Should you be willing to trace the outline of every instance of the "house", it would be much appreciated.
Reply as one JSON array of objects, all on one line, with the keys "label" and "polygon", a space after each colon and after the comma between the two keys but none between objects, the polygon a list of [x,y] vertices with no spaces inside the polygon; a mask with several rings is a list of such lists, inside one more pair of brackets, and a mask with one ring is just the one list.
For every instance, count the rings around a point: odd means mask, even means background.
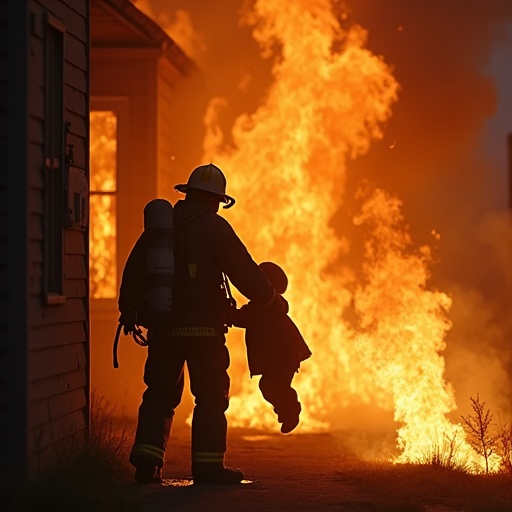
[{"label": "house", "polygon": [[[21,474],[52,460],[58,446],[67,441],[80,442],[88,435],[91,380],[91,320],[102,312],[110,317],[115,298],[89,297],[89,274],[97,276],[94,259],[89,272],[89,226],[97,222],[97,213],[103,213],[114,233],[114,253],[102,280],[117,286],[120,270],[136,232],[141,226],[141,208],[150,197],[165,192],[171,179],[173,157],[180,159],[179,146],[174,153],[171,141],[177,122],[163,106],[183,78],[194,75],[194,65],[164,32],[126,0],[0,0],[0,391],[0,459],[2,467]],[[110,130],[115,129],[116,139],[104,156],[114,169],[114,179],[95,174],[101,159],[90,157],[90,113],[91,108]],[[131,227],[124,233],[117,225],[118,218]],[[89,217],[89,189],[92,195]]]}]

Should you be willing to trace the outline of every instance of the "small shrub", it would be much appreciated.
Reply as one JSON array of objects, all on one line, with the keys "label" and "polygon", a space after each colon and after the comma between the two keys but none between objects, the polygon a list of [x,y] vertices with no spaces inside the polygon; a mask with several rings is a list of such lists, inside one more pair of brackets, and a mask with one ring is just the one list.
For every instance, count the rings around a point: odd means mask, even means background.
[{"label": "small shrub", "polygon": [[501,459],[501,470],[505,473],[512,475],[512,426],[506,423],[502,423],[500,417],[499,422],[497,429],[497,452]]},{"label": "small shrub", "polygon": [[471,405],[475,415],[461,416],[465,429],[469,436],[469,441],[471,445],[477,453],[484,457],[486,470],[487,475],[489,472],[489,460],[492,454],[496,452],[497,436],[491,434],[491,423],[493,416],[489,409],[485,407],[485,402],[481,402],[478,393],[476,399],[470,396]]},{"label": "small shrub", "polygon": [[128,464],[128,458],[132,435],[126,428],[116,423],[113,416],[115,409],[104,397],[98,395],[94,390],[91,397],[91,403],[90,424],[91,422],[90,435],[86,451],[88,457],[97,462],[98,466],[103,466],[110,476],[115,479],[123,479],[127,477],[131,470]]}]

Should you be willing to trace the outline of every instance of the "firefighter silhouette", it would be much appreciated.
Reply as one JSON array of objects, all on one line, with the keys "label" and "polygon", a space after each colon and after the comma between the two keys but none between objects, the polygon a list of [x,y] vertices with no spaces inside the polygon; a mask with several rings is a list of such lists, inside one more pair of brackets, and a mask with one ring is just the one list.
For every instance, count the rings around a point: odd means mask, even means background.
[{"label": "firefighter silhouette", "polygon": [[[135,479],[142,483],[160,481],[175,409],[181,401],[184,383],[185,362],[189,374],[191,391],[195,399],[192,420],[191,444],[192,474],[195,483],[227,484],[242,482],[243,471],[225,466],[227,426],[225,412],[228,408],[230,380],[228,375],[229,355],[225,342],[227,327],[226,315],[230,306],[224,287],[224,273],[243,295],[266,311],[275,311],[283,314],[286,304],[270,283],[229,223],[217,214],[220,203],[225,203],[224,209],[231,207],[236,200],[226,194],[226,179],[222,171],[212,163],[193,169],[186,184],[175,185],[175,189],[185,194],[185,199],[179,200],[173,208],[173,235],[174,273],[172,281],[172,306],[166,316],[159,315],[157,322],[148,321],[148,353],[144,371],[144,382],[146,386],[139,409],[136,433],[129,461],[136,467]],[[147,295],[146,254],[149,246],[153,250],[168,247],[165,243],[150,243],[147,233],[142,233],[129,256],[123,272],[118,304],[121,315],[119,320],[126,334],[136,331],[139,312],[147,307],[142,299]],[[169,297],[164,287],[158,282],[154,293]],[[154,275],[149,284],[155,286]]]},{"label": "firefighter silhouette", "polygon": [[[311,356],[311,352],[299,330],[290,317],[264,308],[254,301],[249,301],[249,303],[232,312],[231,320],[234,326],[245,328],[245,336],[248,364],[251,377],[255,375],[261,375],[259,387],[265,400],[272,404],[281,424],[281,432],[289,433],[298,425],[301,408],[297,393],[291,385],[294,375],[299,369],[300,363]],[[259,265],[278,294],[284,294],[288,285],[288,279],[282,268],[273,262],[264,262]]]}]

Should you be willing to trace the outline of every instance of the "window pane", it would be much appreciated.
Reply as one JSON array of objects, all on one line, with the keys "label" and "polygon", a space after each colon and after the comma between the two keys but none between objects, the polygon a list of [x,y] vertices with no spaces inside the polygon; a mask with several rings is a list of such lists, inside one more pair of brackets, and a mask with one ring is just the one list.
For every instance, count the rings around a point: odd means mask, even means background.
[{"label": "window pane", "polygon": [[90,203],[90,253],[89,257],[90,275],[90,298],[115,298],[117,294],[116,212],[117,144],[117,117],[113,111],[90,111],[90,166],[91,170],[90,181],[91,190]]},{"label": "window pane", "polygon": [[90,245],[89,249],[90,257],[90,294],[91,298],[115,298],[117,295],[117,284],[116,276],[117,272],[116,263],[116,196],[108,194],[91,194],[90,199],[90,214],[91,218],[90,233]]},{"label": "window pane", "polygon": [[117,118],[114,112],[110,111],[92,111],[90,115],[90,142],[91,164],[91,173],[90,186],[92,192],[116,192],[117,134]]}]

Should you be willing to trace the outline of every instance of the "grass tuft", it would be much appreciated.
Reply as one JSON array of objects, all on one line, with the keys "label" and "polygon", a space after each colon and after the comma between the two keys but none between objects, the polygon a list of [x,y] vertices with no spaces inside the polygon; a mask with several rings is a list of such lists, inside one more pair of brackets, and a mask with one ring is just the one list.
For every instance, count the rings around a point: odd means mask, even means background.
[{"label": "grass tuft", "polygon": [[461,441],[458,441],[456,435],[450,438],[446,434],[443,438],[442,443],[436,443],[424,453],[423,457],[418,462],[419,464],[426,465],[431,465],[437,467],[444,468],[453,471],[465,473],[470,473],[471,469],[470,465],[466,458],[461,456],[460,449]]},{"label": "grass tuft", "polygon": [[120,483],[130,475],[130,467],[128,463],[128,455],[132,434],[117,425],[113,414],[115,408],[106,400],[93,391],[91,399],[90,434],[86,443],[71,443],[57,450],[56,459],[52,465],[39,470],[24,481],[15,480],[4,481],[0,498],[2,503],[8,506],[7,510],[14,512],[91,512],[115,511],[124,512],[138,512],[142,510],[141,506]]}]

